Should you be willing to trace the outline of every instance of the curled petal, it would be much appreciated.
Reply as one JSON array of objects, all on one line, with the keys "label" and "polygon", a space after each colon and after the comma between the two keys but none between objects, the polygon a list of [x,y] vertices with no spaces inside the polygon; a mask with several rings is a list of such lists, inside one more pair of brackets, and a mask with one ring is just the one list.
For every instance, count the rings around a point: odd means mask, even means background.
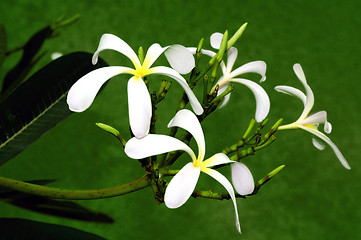
[{"label": "curled petal", "polygon": [[133,70],[125,67],[112,66],[100,68],[90,72],[78,80],[70,89],[67,96],[67,102],[70,110],[76,112],[81,112],[87,109],[92,103],[96,95],[104,83],[111,78],[119,74],[125,73],[129,73]]},{"label": "curled petal", "polygon": [[157,43],[153,43],[149,48],[146,54],[142,67],[146,69],[150,68],[150,67],[159,57],[168,47],[162,47]]},{"label": "curled petal", "polygon": [[232,175],[232,182],[234,187],[238,194],[244,196],[252,193],[255,187],[253,177],[250,171],[245,164],[238,162],[236,162],[231,165]]},{"label": "curled petal", "polygon": [[139,67],[141,66],[139,59],[136,54],[133,50],[128,44],[118,37],[112,34],[103,34],[100,40],[98,48],[96,51],[93,56],[93,61],[92,59],[93,64],[96,64],[98,59],[99,53],[104,50],[114,50],[119,52],[123,54],[129,58],[137,69]]},{"label": "curled petal", "polygon": [[237,82],[245,85],[249,88],[250,88],[254,95],[256,99],[256,110],[255,119],[259,122],[263,121],[266,117],[267,116],[270,109],[270,101],[268,96],[264,89],[261,86],[254,82],[249,80],[235,78],[230,80],[233,82]]},{"label": "curled petal", "polygon": [[170,122],[168,125],[169,129],[171,127],[179,127],[184,129],[191,133],[192,135],[195,139],[197,143],[199,151],[199,155],[198,153],[199,158],[203,160],[205,152],[205,141],[203,131],[198,119],[195,115],[194,113],[187,109],[183,109],[179,111],[178,111],[175,116]]},{"label": "curled petal", "polygon": [[325,142],[331,147],[341,163],[346,169],[351,169],[347,161],[344,157],[341,152],[333,142],[325,135],[317,130],[302,126],[299,126],[300,128],[305,130],[313,134]]},{"label": "curled petal", "polygon": [[313,137],[312,140],[312,142],[314,146],[315,147],[319,150],[324,150],[325,146],[325,144],[324,144],[320,141],[317,139]]},{"label": "curled petal", "polygon": [[152,114],[152,109],[150,96],[147,88],[144,82],[141,78],[132,77],[128,82],[128,98],[129,118],[130,126],[133,133],[137,138],[141,138],[148,134],[150,126],[150,122]]},{"label": "curled petal", "polygon": [[323,123],[327,122],[327,112],[325,111],[322,111],[315,113],[309,116],[303,120],[298,122],[299,124],[304,125],[311,125]]},{"label": "curled petal", "polygon": [[238,50],[236,48],[232,47],[228,50],[227,65],[227,72],[223,74],[228,74],[230,73],[235,62],[238,54]]},{"label": "curled petal", "polygon": [[157,74],[164,75],[170,77],[174,79],[182,86],[188,97],[190,103],[194,111],[197,115],[199,115],[203,113],[203,109],[193,92],[188,85],[185,79],[176,71],[170,68],[162,66],[157,66],[159,67],[155,67],[151,68],[152,72]]},{"label": "curled petal", "polygon": [[307,82],[305,76],[305,75],[302,68],[300,64],[297,63],[293,65],[293,68],[295,73],[301,82],[305,83]]},{"label": "curled petal", "polygon": [[174,69],[181,74],[186,74],[190,72],[195,66],[195,61],[192,52],[183,46],[179,45],[172,45],[165,51],[165,55],[169,63],[172,67]]},{"label": "curled petal", "polygon": [[211,46],[215,49],[219,49],[222,41],[223,35],[222,33],[216,32],[211,35],[210,40]]},{"label": "curled petal", "polygon": [[233,163],[235,161],[230,160],[225,154],[221,153],[217,153],[203,162],[201,164],[202,169],[205,168],[207,168],[223,164]]},{"label": "curled petal", "polygon": [[241,233],[240,225],[239,220],[237,207],[235,195],[234,191],[230,182],[221,174],[215,170],[208,168],[203,169],[205,170],[201,170],[206,173],[223,185],[226,189],[231,197],[235,209],[236,227],[238,231],[239,232]]},{"label": "curled petal", "polygon": [[194,167],[192,163],[188,163],[175,175],[168,185],[166,189],[164,197],[165,203],[168,208],[177,208],[183,205],[189,198],[193,192],[197,183],[200,173],[200,167]]},{"label": "curled petal", "polygon": [[228,79],[233,78],[239,75],[246,73],[256,73],[260,75],[261,75],[262,78],[261,78],[260,82],[262,82],[266,80],[266,63],[263,61],[254,61],[243,65],[240,67],[231,72],[227,77]]},{"label": "curled petal", "polygon": [[305,107],[306,104],[306,95],[301,91],[300,90],[293,87],[287,86],[283,86],[283,85],[281,86],[276,86],[275,89],[276,91],[293,96],[299,98],[303,103]]},{"label": "curled petal", "polygon": [[304,73],[300,64],[295,64],[293,67],[295,73],[303,85],[306,91],[306,101],[303,112],[297,121],[299,121],[307,117],[307,116],[310,112],[314,104],[314,95],[312,90],[307,83],[306,80]]},{"label": "curled petal", "polygon": [[178,150],[182,150],[188,153],[191,157],[194,162],[196,158],[195,155],[191,149],[183,142],[175,138],[169,136],[156,134],[149,134],[144,137],[140,139],[135,138],[131,138],[126,144],[125,148],[125,152],[128,157],[135,159],[142,159],[148,157]]}]

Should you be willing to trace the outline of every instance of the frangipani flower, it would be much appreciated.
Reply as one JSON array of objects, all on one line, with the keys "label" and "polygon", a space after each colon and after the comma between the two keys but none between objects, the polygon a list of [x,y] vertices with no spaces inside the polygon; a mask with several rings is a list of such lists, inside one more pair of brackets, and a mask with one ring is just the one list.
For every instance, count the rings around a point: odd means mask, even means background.
[{"label": "frangipani flower", "polygon": [[[222,164],[233,163],[225,154],[221,153],[216,154],[204,161],[205,151],[205,144],[204,135],[200,124],[196,116],[189,110],[183,109],[178,112],[168,125],[168,127],[179,127],[184,129],[192,134],[198,146],[198,155],[196,156],[192,149],[183,142],[175,138],[165,135],[149,134],[141,139],[133,138],[128,141],[125,147],[125,153],[130,157],[134,159],[140,159],[155,155],[178,150],[182,150],[188,153],[192,159],[192,161],[184,166],[172,179],[166,189],[164,198],[166,206],[170,208],[177,208],[183,205],[190,197],[194,190],[201,172],[208,174],[224,186],[230,195],[234,205],[236,217],[236,227],[240,233],[240,229],[235,194],[231,184],[224,176],[217,171],[211,168],[212,167]],[[246,174],[244,180],[247,184],[250,180],[253,184],[253,178],[248,180],[249,175]]]},{"label": "frangipani flower", "polygon": [[[216,85],[219,85],[218,95],[225,91],[231,82],[235,82],[240,83],[248,87],[253,93],[256,99],[256,108],[255,119],[259,122],[263,121],[268,114],[270,107],[270,101],[268,96],[264,89],[261,86],[254,82],[246,79],[240,78],[235,78],[238,76],[245,73],[256,73],[262,76],[260,83],[266,80],[265,72],[266,74],[266,63],[263,61],[256,61],[250,62],[239,67],[232,71],[233,66],[236,60],[238,54],[238,50],[232,46],[228,51],[227,64],[222,61],[220,65],[223,73],[223,76],[217,81]],[[221,41],[224,35],[220,33],[214,33],[211,37],[211,46],[216,49],[220,48]],[[209,55],[207,56],[213,57],[216,53],[212,51],[208,50],[202,50],[202,54]],[[230,97],[230,93],[224,97],[223,103],[219,106],[221,107],[225,106],[228,102]],[[187,48],[194,54],[196,53],[196,48]],[[215,85],[212,90],[214,92]]]},{"label": "frangipani flower", "polygon": [[[321,111],[314,114],[308,116],[314,104],[314,95],[311,89],[307,83],[304,73],[300,64],[295,64],[293,67],[295,73],[303,85],[306,91],[306,95],[298,89],[288,86],[279,86],[275,87],[276,91],[294,96],[298,98],[302,101],[304,105],[304,109],[301,115],[295,122],[285,125],[279,127],[278,130],[289,129],[294,129],[299,128],[307,131],[313,134],[322,140],[326,143],[331,147],[341,163],[346,169],[351,169],[348,163],[340,151],[334,143],[324,134],[317,129],[320,123],[324,124],[324,130],[326,133],[330,133],[332,128],[331,124],[327,120],[327,115],[326,111]],[[317,141],[313,140],[314,145],[321,150],[325,147]]]},{"label": "frangipani flower", "polygon": [[[130,126],[133,133],[137,138],[143,138],[149,131],[151,115],[152,115],[150,95],[142,77],[152,74],[158,74],[167,76],[176,80],[184,89],[189,99],[191,105],[196,114],[200,114],[204,111],[194,94],[189,87],[186,81],[178,72],[183,73],[188,73],[194,66],[194,59],[191,53],[185,47],[178,45],[163,47],[156,43],[150,46],[143,61],[142,65],[137,55],[128,44],[116,36],[111,34],[104,34],[101,38],[98,48],[93,56],[93,64],[97,63],[99,53],[104,50],[114,50],[120,52],[130,59],[134,66],[134,68],[118,66],[110,66],[97,69],[85,75],[76,82],[68,92],[67,100],[70,110],[77,112],[81,112],[87,109],[92,103],[97,93],[103,84],[111,78],[119,74],[128,74],[132,75],[128,82],[128,102]],[[169,62],[177,71],[171,68],[163,66],[151,67],[154,62],[164,51]]]}]

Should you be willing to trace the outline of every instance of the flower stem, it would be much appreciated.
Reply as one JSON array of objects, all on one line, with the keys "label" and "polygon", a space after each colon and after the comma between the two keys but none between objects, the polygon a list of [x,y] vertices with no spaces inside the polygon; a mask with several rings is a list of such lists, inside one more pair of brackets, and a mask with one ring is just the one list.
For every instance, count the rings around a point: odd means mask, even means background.
[{"label": "flower stem", "polygon": [[109,198],[118,196],[130,193],[144,188],[149,186],[149,180],[147,176],[144,176],[134,181],[121,185],[115,187],[99,189],[91,190],[73,190],[50,187],[33,184],[11,179],[3,177],[0,177],[0,186],[14,190],[27,193],[46,197],[51,198],[59,199],[76,200],[89,200],[96,199]]}]

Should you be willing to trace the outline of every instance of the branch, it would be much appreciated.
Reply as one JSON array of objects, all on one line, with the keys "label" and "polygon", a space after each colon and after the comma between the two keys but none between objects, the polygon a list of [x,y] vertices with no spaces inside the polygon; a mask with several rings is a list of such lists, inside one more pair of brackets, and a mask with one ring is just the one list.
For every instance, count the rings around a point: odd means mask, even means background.
[{"label": "branch", "polygon": [[79,200],[88,200],[108,198],[114,197],[130,193],[135,191],[140,190],[149,186],[149,180],[147,176],[144,176],[134,181],[121,185],[115,187],[99,189],[91,190],[72,190],[43,186],[10,179],[4,177],[0,177],[0,186],[6,188],[18,191],[45,197],[58,199]]}]

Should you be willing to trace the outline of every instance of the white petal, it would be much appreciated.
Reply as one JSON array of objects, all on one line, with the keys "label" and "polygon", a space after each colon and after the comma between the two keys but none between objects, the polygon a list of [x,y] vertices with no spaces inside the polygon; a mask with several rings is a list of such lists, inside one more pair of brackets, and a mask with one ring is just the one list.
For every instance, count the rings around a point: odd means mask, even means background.
[{"label": "white petal", "polygon": [[191,149],[183,142],[175,138],[169,136],[156,134],[149,134],[144,137],[140,139],[135,138],[131,138],[126,144],[125,148],[125,152],[128,157],[135,159],[142,159],[148,157],[178,150],[182,150],[188,153],[191,157],[194,162],[196,159],[195,155]]},{"label": "white petal", "polygon": [[[212,57],[216,55],[216,53],[210,50],[201,49],[201,53],[208,56]],[[196,53],[197,48],[193,47],[187,47],[187,51],[188,49],[194,56]]]},{"label": "white petal", "polygon": [[193,92],[188,85],[186,81],[179,73],[172,69],[167,67],[159,66],[151,68],[153,72],[159,74],[164,75],[170,77],[174,79],[182,86],[188,97],[190,103],[194,111],[197,115],[199,115],[203,113],[203,109]]},{"label": "white petal", "polygon": [[324,125],[324,131],[329,134],[329,132],[330,134],[332,130],[332,126],[330,122],[327,122],[327,119]]},{"label": "white petal", "polygon": [[307,82],[305,76],[305,75],[302,68],[300,64],[297,63],[293,65],[293,68],[295,73],[299,79],[300,81],[305,83]]},{"label": "white petal", "polygon": [[239,194],[244,196],[252,193],[255,187],[253,177],[249,169],[242,163],[236,162],[231,165],[232,175],[232,182],[235,189],[238,193]]},{"label": "white petal", "polygon": [[151,116],[152,116],[152,109],[150,96],[147,88],[144,82],[141,78],[132,77],[128,82],[128,100],[129,120],[131,129],[136,138],[140,138],[144,137],[149,132]]},{"label": "white petal", "polygon": [[219,49],[222,41],[223,35],[222,33],[216,32],[211,35],[210,40],[211,46],[215,49]]},{"label": "white petal", "polygon": [[312,142],[314,146],[315,147],[320,150],[324,150],[325,146],[323,143],[324,142],[321,142],[317,139],[313,137],[312,140]]},{"label": "white petal", "polygon": [[306,95],[301,91],[293,87],[287,86],[283,86],[284,85],[280,86],[276,86],[275,89],[276,91],[293,96],[299,98],[303,103],[305,107],[306,104]]},{"label": "white petal", "polygon": [[175,175],[168,185],[165,192],[164,199],[165,203],[168,208],[177,208],[183,205],[189,198],[193,192],[197,183],[200,173],[200,167],[194,167],[192,163],[188,163]]},{"label": "white petal", "polygon": [[168,123],[168,128],[173,127],[179,127],[184,129],[191,133],[194,138],[196,141],[198,146],[199,152],[198,156],[203,160],[205,152],[205,143],[204,136],[201,125],[198,119],[194,113],[187,109],[183,109],[179,111],[178,111],[172,120]]},{"label": "white petal", "polygon": [[223,164],[232,163],[235,161],[230,160],[225,154],[221,153],[217,153],[200,164],[202,168],[207,168]]},{"label": "white petal", "polygon": [[99,53],[104,50],[114,50],[119,52],[123,54],[129,58],[132,62],[136,68],[140,67],[141,65],[138,57],[131,47],[128,44],[118,37],[112,34],[103,34],[100,40],[98,48],[94,54],[93,57],[93,61],[92,59],[93,64],[96,64],[98,59]]},{"label": "white petal", "polygon": [[168,47],[162,47],[157,43],[153,43],[149,48],[146,54],[142,67],[143,67],[146,69],[150,68],[151,66],[159,57]]},{"label": "white petal", "polygon": [[238,232],[242,233],[241,232],[239,220],[237,207],[235,195],[234,191],[230,182],[221,174],[215,170],[209,168],[205,168],[207,169],[201,170],[206,173],[212,177],[224,186],[228,192],[231,197],[235,209],[236,227],[238,231]]},{"label": "white petal", "polygon": [[123,67],[112,66],[100,68],[90,72],[78,80],[70,89],[67,96],[67,102],[71,111],[77,112],[81,112],[87,109],[92,103],[96,95],[104,83],[111,78],[116,75],[124,73],[130,73],[133,69]]},{"label": "white petal", "polygon": [[299,124],[304,125],[308,125],[324,123],[327,121],[327,115],[326,111],[322,111],[315,113],[309,116],[303,120],[298,122]]},{"label": "white petal", "polygon": [[229,101],[231,94],[230,92],[228,95],[227,93],[226,97],[225,95],[222,102],[219,106],[218,108],[220,109],[227,105],[227,104]]},{"label": "white petal", "polygon": [[262,82],[266,80],[266,75],[265,77],[266,71],[266,63],[263,61],[254,61],[243,65],[240,67],[231,72],[227,77],[228,78],[233,78],[239,75],[246,73],[256,73],[260,75],[261,75],[262,78],[261,78],[260,82]]},{"label": "white petal", "polygon": [[188,74],[195,66],[195,61],[191,51],[190,51],[186,48],[184,46],[178,45],[172,45],[165,51],[165,55],[171,67],[181,74]]},{"label": "white petal", "polygon": [[235,78],[230,80],[233,82],[237,82],[245,85],[252,90],[253,93],[256,99],[256,111],[255,118],[257,122],[260,122],[264,120],[268,114],[270,109],[270,101],[268,96],[264,89],[261,86],[254,82],[249,80]]},{"label": "white petal", "polygon": [[[231,94],[230,92],[228,95],[227,93],[226,97],[225,95],[222,102],[219,106],[218,109],[219,107],[219,109],[224,107],[228,102],[230,98]],[[219,95],[225,91],[228,87],[230,84],[231,83],[227,83],[225,84],[220,87],[219,88],[218,93],[217,91],[217,95]]]},{"label": "white petal", "polygon": [[62,56],[63,56],[63,54],[59,52],[55,52],[51,54],[51,59],[54,60]]},{"label": "white petal", "polygon": [[227,68],[224,62],[225,61],[221,61],[221,63],[220,64],[223,75],[222,77],[224,77],[224,76],[229,74],[231,70],[229,71],[227,71]]},{"label": "white petal", "polygon": [[236,60],[238,54],[238,50],[234,47],[232,47],[228,50],[227,65],[227,70],[225,74],[229,74],[231,71]]},{"label": "white petal", "polygon": [[189,50],[194,56],[196,54],[197,48],[195,47],[187,47],[188,52]]},{"label": "white petal", "polygon": [[300,64],[295,64],[293,67],[294,71],[299,79],[303,85],[306,91],[306,101],[303,112],[297,121],[301,120],[307,117],[307,116],[310,112],[314,104],[314,95],[311,88],[309,86],[306,81],[306,79],[304,73]]},{"label": "white petal", "polygon": [[301,128],[313,134],[318,137],[324,141],[331,147],[341,163],[346,169],[351,169],[347,161],[342,154],[335,144],[325,135],[322,133],[318,131],[307,127],[302,126],[298,126]]},{"label": "white petal", "polygon": [[206,50],[202,49],[201,52],[203,54],[208,56],[213,57],[217,54],[216,53],[210,50]]}]

